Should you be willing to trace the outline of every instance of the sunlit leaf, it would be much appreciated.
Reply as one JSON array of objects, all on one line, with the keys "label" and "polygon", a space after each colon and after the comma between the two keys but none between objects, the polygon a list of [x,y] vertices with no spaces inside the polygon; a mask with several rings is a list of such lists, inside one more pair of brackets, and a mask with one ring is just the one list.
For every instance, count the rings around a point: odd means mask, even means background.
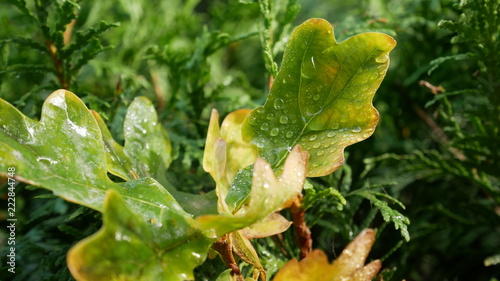
[{"label": "sunlit leaf", "polygon": [[301,193],[305,178],[305,168],[307,164],[307,155],[298,146],[294,148],[285,162],[283,172],[277,179],[270,166],[265,160],[258,158],[254,166],[252,183],[252,187],[248,204],[241,208],[234,215],[225,213],[218,215],[211,215],[198,217],[197,219],[204,228],[211,229],[219,236],[226,233],[245,227],[265,218],[269,215],[284,208],[291,203],[292,200]]},{"label": "sunlit leaf", "polygon": [[276,78],[264,106],[255,109],[248,116],[243,126],[244,139],[251,141],[259,147],[259,155],[268,161],[274,169],[281,167],[291,148],[300,143],[304,150],[309,152],[310,158],[307,172],[307,176],[324,176],[336,170],[344,161],[343,151],[346,146],[363,140],[372,135],[379,118],[378,113],[372,104],[372,99],[386,73],[389,62],[389,53],[395,46],[395,40],[387,35],[379,33],[365,33],[354,36],[340,43],[336,43],[331,25],[323,19],[311,19],[302,24],[293,32],[285,52],[281,69]]},{"label": "sunlit leaf", "polygon": [[[157,220],[162,208],[164,198],[169,195],[166,189],[152,179],[134,180],[119,184],[110,180],[107,174],[107,155],[101,131],[97,121],[81,100],[72,93],[64,90],[59,90],[50,95],[44,104],[40,121],[33,120],[25,116],[10,104],[0,99],[0,171],[7,171],[7,167],[16,167],[16,179],[24,182],[51,190],[57,195],[67,200],[101,211],[107,189],[114,189],[122,195],[130,208],[148,219]],[[147,188],[143,185],[143,180],[154,181]],[[125,168],[121,172],[123,176],[129,176]]]},{"label": "sunlit leaf", "polygon": [[248,239],[269,237],[270,236],[276,235],[285,231],[291,226],[292,222],[289,221],[284,217],[278,213],[273,213],[262,220],[255,223],[241,230],[240,231],[243,236]]},{"label": "sunlit leaf", "polygon": [[75,279],[80,281],[117,280],[164,280],[175,281],[194,280],[192,270],[205,260],[209,247],[214,241],[203,234],[189,214],[185,213],[171,196],[162,199],[165,203],[158,221],[150,223],[131,211],[117,191],[109,190],[104,205],[104,225],[100,231],[75,245],[68,254],[68,266]]},{"label": "sunlit leaf", "polygon": [[230,212],[230,208],[224,203],[228,192],[230,183],[233,182],[235,174],[241,169],[253,163],[257,156],[257,150],[255,146],[243,141],[241,134],[241,126],[250,110],[239,110],[231,113],[224,119],[221,129],[219,125],[219,116],[217,110],[213,109],[211,117],[207,136],[203,162],[203,167],[205,171],[209,172],[216,183],[216,190],[219,200],[218,206],[219,212]]},{"label": "sunlit leaf", "polygon": [[381,264],[380,260],[375,260],[365,266],[365,261],[375,240],[375,232],[371,229],[365,229],[344,249],[339,257],[331,264],[330,264],[326,255],[322,250],[315,250],[300,262],[294,259],[285,264],[275,276],[274,281],[314,281],[318,280],[331,281],[371,281],[381,268]]}]

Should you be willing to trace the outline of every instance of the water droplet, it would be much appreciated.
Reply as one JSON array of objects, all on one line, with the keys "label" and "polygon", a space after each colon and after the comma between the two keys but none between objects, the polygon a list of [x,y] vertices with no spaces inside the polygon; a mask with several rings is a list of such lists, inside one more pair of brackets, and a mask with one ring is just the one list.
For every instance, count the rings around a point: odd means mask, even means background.
[{"label": "water droplet", "polygon": [[274,118],[274,114],[271,113],[267,115],[266,118],[266,119],[270,120]]},{"label": "water droplet", "polygon": [[265,130],[264,131],[269,129],[269,124],[267,123],[263,123],[260,128],[261,130]]},{"label": "water droplet", "polygon": [[293,136],[293,132],[287,132],[286,134],[286,138],[291,138]]},{"label": "water droplet", "polygon": [[335,123],[337,122],[333,123],[332,124],[332,129],[338,129],[340,127],[339,123]]},{"label": "water droplet", "polygon": [[286,84],[286,79],[284,77],[282,80],[283,85],[284,84]]},{"label": "water droplet", "polygon": [[329,137],[333,137],[337,134],[335,132],[331,131],[327,133],[327,136]]},{"label": "water droplet", "polygon": [[313,141],[317,139],[317,135],[311,135],[309,138],[310,141]]},{"label": "water droplet", "polygon": [[315,143],[313,146],[313,148],[317,149],[318,148],[322,145],[319,143]]},{"label": "water droplet", "polygon": [[361,132],[362,129],[359,127],[354,127],[352,130],[352,132],[359,133],[357,132]]},{"label": "water droplet", "polygon": [[320,95],[314,95],[313,98],[314,101],[316,101],[320,99]]},{"label": "water droplet", "polygon": [[321,150],[317,152],[317,155],[320,156],[324,155],[325,152],[322,150]]},{"label": "water droplet", "polygon": [[44,162],[52,164],[56,164],[60,162],[59,161],[51,159],[52,158],[42,157],[38,157],[36,160],[39,162],[43,161]]},{"label": "water droplet", "polygon": [[367,84],[365,84],[361,86],[361,90],[364,91],[370,90],[369,89],[369,85]]},{"label": "water droplet", "polygon": [[277,109],[282,109],[284,106],[284,101],[282,99],[278,98],[274,100],[274,108]]},{"label": "water droplet", "polygon": [[277,136],[279,134],[279,130],[278,128],[274,128],[270,131],[270,135],[273,136]]},{"label": "water droplet", "polygon": [[255,125],[256,123],[256,119],[258,119],[254,116],[251,116],[248,121],[251,125]]},{"label": "water droplet", "polygon": [[375,61],[378,63],[386,63],[389,59],[389,55],[387,54],[383,54],[375,58]]},{"label": "water droplet", "polygon": [[340,118],[341,122],[347,122],[349,118],[348,117],[347,115],[342,115]]},{"label": "water droplet", "polygon": [[304,61],[301,68],[301,75],[302,77],[307,79],[312,78],[316,75],[317,72],[315,63],[314,58],[315,57],[310,57],[312,58],[308,61]]},{"label": "water droplet", "polygon": [[279,120],[280,123],[283,124],[287,124],[288,122],[288,117],[284,116],[281,116]]}]

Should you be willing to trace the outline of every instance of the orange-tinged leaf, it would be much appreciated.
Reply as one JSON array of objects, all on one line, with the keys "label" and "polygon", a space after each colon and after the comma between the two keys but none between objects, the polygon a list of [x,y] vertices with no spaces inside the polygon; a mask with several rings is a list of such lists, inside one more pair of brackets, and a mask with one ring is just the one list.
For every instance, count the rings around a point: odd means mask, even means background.
[{"label": "orange-tinged leaf", "polygon": [[243,128],[243,137],[259,146],[259,156],[264,158],[276,169],[281,167],[289,152],[289,148],[299,144],[310,154],[308,169],[308,176],[313,177],[326,175],[336,170],[344,161],[343,150],[348,146],[372,136],[379,118],[378,111],[372,106],[372,99],[384,77],[389,64],[389,52],[397,45],[393,38],[385,34],[372,32],[359,34],[339,43],[335,39],[332,26],[324,19],[309,19],[294,30],[284,54],[282,66],[273,84],[265,104],[249,113]]},{"label": "orange-tinged leaf", "polygon": [[331,264],[330,264],[326,255],[322,250],[315,250],[300,262],[294,259],[285,264],[276,275],[273,281],[314,281],[318,280],[327,281],[370,281],[377,273],[381,269],[381,264],[380,260],[375,260],[364,266],[366,259],[375,240],[375,231],[371,229],[365,229],[344,249],[339,257]]}]

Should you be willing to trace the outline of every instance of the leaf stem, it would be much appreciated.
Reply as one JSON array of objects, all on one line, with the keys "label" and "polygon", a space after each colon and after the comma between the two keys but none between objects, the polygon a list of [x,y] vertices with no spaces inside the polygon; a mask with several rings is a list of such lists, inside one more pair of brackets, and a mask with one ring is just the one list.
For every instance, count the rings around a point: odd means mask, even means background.
[{"label": "leaf stem", "polygon": [[305,221],[305,209],[302,208],[302,200],[303,196],[299,195],[293,202],[290,208],[292,216],[293,221],[293,225],[295,229],[297,243],[300,249],[300,259],[304,259],[312,250],[312,241],[311,232]]},{"label": "leaf stem", "polygon": [[236,277],[238,281],[245,281],[238,266],[235,260],[232,249],[232,245],[231,240],[229,234],[223,236],[212,245],[212,248],[219,253],[221,257],[228,267],[232,269],[231,274]]}]

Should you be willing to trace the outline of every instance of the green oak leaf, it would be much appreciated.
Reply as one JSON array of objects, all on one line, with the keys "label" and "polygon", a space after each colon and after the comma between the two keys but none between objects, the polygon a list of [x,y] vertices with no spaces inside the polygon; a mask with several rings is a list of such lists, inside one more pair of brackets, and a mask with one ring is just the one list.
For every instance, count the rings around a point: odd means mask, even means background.
[{"label": "green oak leaf", "polygon": [[158,179],[164,176],[165,171],[172,161],[171,152],[172,150],[169,138],[165,130],[158,121],[156,111],[151,101],[144,97],[136,97],[128,108],[124,123],[124,152],[130,159],[134,159],[133,164],[134,167],[140,177],[151,177]]},{"label": "green oak leaf", "polygon": [[158,121],[156,111],[151,101],[144,97],[137,97],[128,107],[124,122],[124,136],[125,144],[123,148],[114,140],[104,122],[97,112],[91,111],[95,118],[102,133],[106,151],[108,171],[113,174],[125,180],[130,180],[139,178],[150,177],[154,178],[161,182],[163,181],[165,171],[171,163],[171,144],[167,133]]},{"label": "green oak leaf", "polygon": [[210,246],[215,240],[206,236],[198,227],[195,220],[181,208],[171,196],[162,199],[164,204],[159,220],[154,223],[149,223],[135,213],[130,210],[120,194],[113,190],[108,190],[104,204],[104,218],[103,227],[95,234],[81,241],[70,250],[67,257],[68,266],[75,279],[80,280],[104,281],[113,280],[158,280],[175,281],[194,280],[192,270],[205,260]]},{"label": "green oak leaf", "polygon": [[[4,100],[0,99],[0,171],[6,171],[8,167],[14,167],[16,171],[16,179],[37,186],[52,190],[56,195],[70,201],[102,212],[105,193],[109,189],[114,189],[124,196],[125,201],[132,209],[148,219],[157,221],[162,209],[163,201],[169,194],[165,188],[152,179],[134,180],[118,184],[110,180],[107,174],[106,150],[104,144],[102,134],[97,121],[81,100],[73,93],[63,90],[58,90],[51,94],[44,103],[40,122],[30,119]],[[0,174],[6,176],[4,172]]]},{"label": "green oak leaf", "polygon": [[372,135],[379,119],[378,111],[372,105],[373,96],[384,78],[389,64],[389,53],[395,46],[396,42],[392,37],[379,33],[364,33],[351,37],[340,43],[335,40],[332,26],[327,21],[320,19],[311,19],[296,28],[289,41],[284,54],[282,66],[273,84],[265,104],[251,112],[243,125],[243,135],[245,140],[250,141],[259,147],[259,156],[267,160],[273,168],[279,170],[290,151],[296,145],[300,145],[310,156],[307,172],[308,176],[313,177],[327,175],[339,168],[344,161],[343,151],[345,147],[365,139]]}]

